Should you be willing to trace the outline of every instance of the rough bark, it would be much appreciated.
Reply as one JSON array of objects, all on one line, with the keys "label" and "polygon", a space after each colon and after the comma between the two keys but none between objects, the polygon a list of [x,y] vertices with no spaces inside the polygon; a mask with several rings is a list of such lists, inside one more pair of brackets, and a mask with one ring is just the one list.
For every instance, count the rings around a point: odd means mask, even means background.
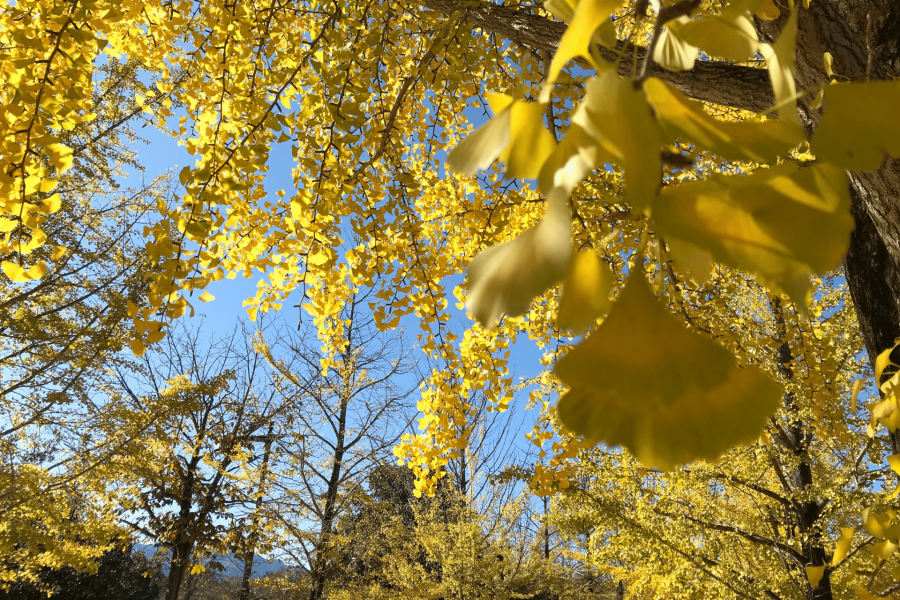
[{"label": "rough bark", "polygon": [[[650,75],[666,81],[690,97],[719,104],[757,112],[770,108],[775,101],[766,70],[742,66],[720,61],[697,62],[691,71],[673,73],[654,65],[650,67]],[[521,44],[545,51],[555,51],[566,28],[565,23],[560,22],[512,8],[490,3],[469,6],[462,0],[424,0],[424,6],[447,16],[461,10],[464,19],[472,26]],[[618,68],[620,74],[631,74],[634,51],[629,48]],[[602,47],[598,49],[605,60],[613,63],[618,57],[618,53]],[[645,49],[638,48],[638,60],[642,62]]]}]

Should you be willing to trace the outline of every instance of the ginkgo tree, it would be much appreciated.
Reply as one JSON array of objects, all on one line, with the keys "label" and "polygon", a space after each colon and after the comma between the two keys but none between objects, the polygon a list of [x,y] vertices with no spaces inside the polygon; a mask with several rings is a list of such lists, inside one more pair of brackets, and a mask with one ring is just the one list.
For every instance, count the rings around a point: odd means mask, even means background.
[{"label": "ginkgo tree", "polygon": [[[735,443],[753,441],[784,398],[784,389],[727,341],[722,322],[679,322],[678,278],[706,279],[711,265],[748,273],[802,316],[808,309],[811,279],[846,264],[846,276],[870,358],[891,347],[900,330],[900,251],[897,172],[899,128],[889,111],[900,102],[896,4],[889,2],[738,0],[733,2],[589,0],[510,5],[456,0],[349,3],[96,2],[44,0],[5,6],[0,17],[4,111],[0,121],[3,209],[15,226],[4,235],[4,269],[13,286],[40,278],[43,264],[35,258],[45,220],[59,210],[51,188],[70,165],[59,132],[92,118],[91,74],[104,53],[142,62],[157,88],[136,97],[157,125],[176,137],[197,160],[179,173],[183,191],[177,202],[159,204],[160,221],[144,231],[151,262],[146,303],[130,307],[135,326],[130,346],[138,355],[159,338],[170,320],[190,312],[193,295],[222,277],[268,275],[248,305],[252,315],[279,308],[292,292],[301,292],[327,350],[337,352],[342,333],[337,315],[359,285],[378,288],[372,308],[380,327],[396,327],[404,316],[417,319],[423,348],[436,362],[420,401],[421,433],[406,439],[396,453],[418,471],[418,491],[429,493],[471,435],[469,396],[477,391],[501,409],[510,401],[509,350],[526,335],[548,350],[544,359],[567,389],[559,404],[562,423],[585,438],[569,437],[558,456],[572,456],[590,441],[621,444],[650,466],[668,468],[697,459],[713,459]],[[295,190],[268,194],[262,184],[275,145],[290,146]],[[445,278],[467,268],[467,281],[451,293],[482,324],[454,333]],[[471,134],[465,111],[490,106],[492,118]],[[547,372],[540,387],[559,385]]]}]

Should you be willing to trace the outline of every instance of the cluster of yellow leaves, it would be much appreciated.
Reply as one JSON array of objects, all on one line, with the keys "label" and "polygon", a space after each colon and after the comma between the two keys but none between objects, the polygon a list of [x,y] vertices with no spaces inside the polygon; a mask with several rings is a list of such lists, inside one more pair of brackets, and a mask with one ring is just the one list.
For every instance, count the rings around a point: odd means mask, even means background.
[{"label": "cluster of yellow leaves", "polygon": [[[832,132],[853,118],[852,106],[864,105],[871,97],[879,101],[900,100],[900,84],[846,84],[829,89],[825,121],[811,143],[820,163],[775,165],[803,140],[795,103],[793,56],[799,6],[794,9],[775,45],[759,42],[751,18],[762,2],[748,0],[731,3],[719,13],[667,28],[669,45],[682,45],[677,55],[693,57],[697,50],[743,63],[759,51],[766,59],[782,121],[720,123],[660,80],[622,79],[610,65],[595,61],[589,50],[590,39],[621,3],[582,1],[573,6],[570,23],[547,75],[541,99],[545,103],[561,67],[576,55],[593,62],[599,74],[587,83],[585,95],[572,117],[575,144],[566,144],[572,130],[555,150],[533,152],[526,166],[507,155],[507,177],[539,172],[548,207],[541,222],[514,240],[481,253],[470,265],[468,308],[488,328],[503,314],[522,315],[535,297],[563,279],[570,261],[582,273],[581,259],[570,259],[571,216],[568,198],[582,177],[605,162],[623,165],[627,203],[653,220],[648,226],[663,247],[671,242],[674,261],[688,267],[705,255],[728,267],[749,271],[776,290],[787,292],[802,309],[807,301],[810,275],[836,269],[846,249],[852,226],[845,168],[873,168],[882,149],[896,152],[888,132],[862,122],[859,135],[847,140]],[[734,443],[753,440],[781,398],[781,390],[755,369],[740,368],[731,354],[712,341],[687,331],[660,307],[638,268],[633,271],[603,325],[557,364],[556,374],[570,389],[560,402],[560,415],[565,426],[592,439],[625,446],[650,465],[667,468],[699,458],[713,459]],[[543,110],[530,110],[531,121],[510,119],[504,107],[493,120],[452,151],[447,164],[467,174],[494,161],[521,139],[541,139]],[[740,177],[719,175],[679,185],[662,184],[661,145],[687,140],[721,157],[774,165]],[[575,312],[595,316],[609,291],[598,265],[585,281],[597,281]],[[864,160],[853,150],[867,144],[872,159]],[[543,175],[545,164],[554,172]]]}]

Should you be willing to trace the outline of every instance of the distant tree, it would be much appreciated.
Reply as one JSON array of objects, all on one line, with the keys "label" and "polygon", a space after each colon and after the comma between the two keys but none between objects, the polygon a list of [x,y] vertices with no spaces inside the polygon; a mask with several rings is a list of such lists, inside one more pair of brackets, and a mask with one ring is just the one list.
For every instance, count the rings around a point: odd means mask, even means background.
[{"label": "distant tree", "polygon": [[79,572],[70,566],[57,569],[43,568],[38,574],[39,584],[26,581],[14,582],[7,592],[0,590],[0,600],[46,600],[49,592],[54,600],[156,600],[160,593],[159,581],[152,571],[153,566],[142,552],[134,552],[131,547],[109,549],[97,560],[97,573]]},{"label": "distant tree", "polygon": [[244,537],[240,529],[250,524],[245,516],[254,503],[253,495],[259,492],[263,452],[258,451],[270,437],[273,423],[284,406],[269,384],[265,360],[250,347],[250,334],[241,328],[221,339],[203,339],[199,330],[178,329],[168,335],[161,346],[143,355],[138,376],[120,375],[116,392],[130,400],[132,411],[147,410],[158,418],[142,437],[132,440],[120,462],[124,471],[117,492],[123,511],[122,520],[138,532],[169,550],[166,600],[176,600],[187,573],[202,573],[207,567],[200,559],[240,549],[235,541]]},{"label": "distant tree", "polygon": [[321,600],[336,568],[332,551],[336,522],[346,513],[350,502],[362,489],[364,480],[374,467],[390,457],[394,446],[411,422],[411,399],[421,381],[409,349],[401,335],[380,333],[366,305],[372,292],[361,291],[350,295],[339,314],[319,328],[334,335],[338,350],[335,354],[322,351],[305,329],[300,335],[281,330],[269,340],[259,339],[258,346],[277,373],[275,388],[281,391],[282,401],[293,406],[293,410],[286,411],[287,424],[277,441],[283,449],[272,467],[285,474],[275,482],[267,511],[282,524],[287,536],[282,550],[292,553],[295,562],[309,567],[308,600]]}]

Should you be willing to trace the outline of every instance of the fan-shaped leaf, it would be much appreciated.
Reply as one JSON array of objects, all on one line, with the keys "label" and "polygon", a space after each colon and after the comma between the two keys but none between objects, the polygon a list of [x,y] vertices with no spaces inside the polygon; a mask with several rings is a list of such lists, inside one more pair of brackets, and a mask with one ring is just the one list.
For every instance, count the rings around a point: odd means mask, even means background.
[{"label": "fan-shaped leaf", "polygon": [[754,273],[768,283],[788,293],[800,305],[805,301],[809,273],[824,273],[839,266],[847,248],[854,221],[849,212],[849,186],[844,171],[825,163],[804,168],[785,165],[769,169],[760,169],[748,176],[713,176],[708,179],[666,187],[653,209],[654,220],[666,241],[676,238],[706,249],[720,263]]},{"label": "fan-shaped leaf", "polygon": [[570,389],[559,402],[559,415],[566,427],[588,439],[626,447],[646,465],[656,465],[665,469],[696,459],[713,459],[730,446],[755,439],[780,400],[782,388],[754,368],[740,368],[731,353],[714,342],[688,331],[660,306],[641,273],[632,275],[604,323],[584,342],[569,352],[557,365],[556,374]]},{"label": "fan-shaped leaf", "polygon": [[511,241],[489,248],[475,257],[468,266],[468,278],[469,292],[466,306],[479,322],[488,327],[493,327],[497,319],[505,313],[513,316],[525,313],[534,297],[558,282],[565,274],[571,252],[571,218],[568,206],[568,196],[559,191],[548,198],[547,209],[541,223]]}]

